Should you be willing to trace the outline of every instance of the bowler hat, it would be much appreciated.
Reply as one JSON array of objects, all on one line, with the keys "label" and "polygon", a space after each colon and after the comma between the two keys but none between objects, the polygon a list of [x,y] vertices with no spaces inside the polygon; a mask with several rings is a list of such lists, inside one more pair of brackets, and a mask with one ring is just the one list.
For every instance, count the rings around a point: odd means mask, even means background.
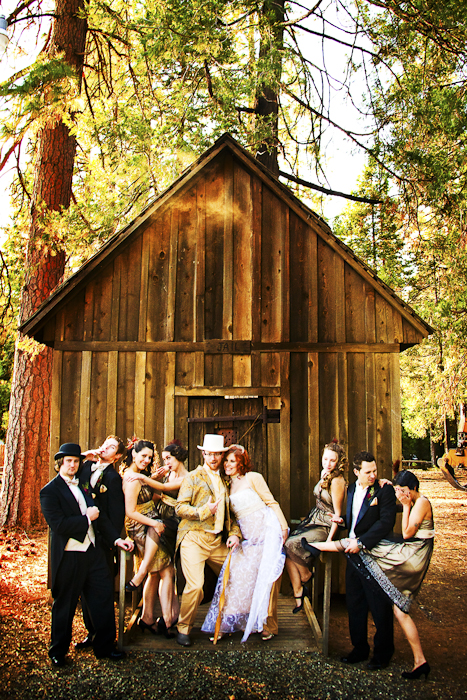
[{"label": "bowler hat", "polygon": [[227,451],[230,447],[224,447],[224,436],[215,434],[205,434],[204,441],[202,446],[197,446],[200,450],[208,452],[220,452]]},{"label": "bowler hat", "polygon": [[62,457],[68,456],[77,457],[81,459],[85,459],[85,455],[82,455],[80,445],[73,443],[65,443],[60,446],[59,451],[55,454],[54,459],[56,460]]}]

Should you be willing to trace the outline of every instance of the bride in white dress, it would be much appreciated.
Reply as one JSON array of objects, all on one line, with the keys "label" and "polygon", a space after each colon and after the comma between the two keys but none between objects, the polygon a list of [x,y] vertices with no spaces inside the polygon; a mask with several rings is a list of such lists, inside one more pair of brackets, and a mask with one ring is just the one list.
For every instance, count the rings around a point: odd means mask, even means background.
[{"label": "bride in white dress", "polygon": [[[279,505],[272,495],[262,475],[253,471],[247,451],[239,445],[234,445],[226,453],[223,469],[230,480],[230,505],[242,532],[243,541],[232,551],[230,565],[227,559],[220,573],[212,603],[202,627],[203,632],[214,633],[221,606],[219,636],[238,631],[244,631],[242,642],[246,641],[251,633],[260,632],[264,641],[277,634],[277,598],[278,586],[271,597],[272,586],[281,576],[285,560],[283,545],[288,535],[288,527]],[[228,565],[230,569],[225,589],[224,605],[219,606],[224,583],[224,571]]]}]

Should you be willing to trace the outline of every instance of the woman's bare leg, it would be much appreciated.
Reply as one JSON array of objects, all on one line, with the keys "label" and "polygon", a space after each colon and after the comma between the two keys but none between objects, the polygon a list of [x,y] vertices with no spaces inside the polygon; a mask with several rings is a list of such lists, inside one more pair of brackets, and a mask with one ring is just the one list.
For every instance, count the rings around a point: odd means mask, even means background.
[{"label": "woman's bare leg", "polygon": [[308,568],[295,562],[288,558],[286,558],[286,567],[292,586],[295,597],[299,598],[302,594],[302,584],[310,580],[311,577],[311,573]]},{"label": "woman's bare leg", "polygon": [[136,587],[140,585],[144,579],[148,571],[150,565],[159,547],[159,539],[153,528],[148,528],[148,531],[146,535],[145,544],[144,556],[138,569],[132,578],[132,582]]},{"label": "woman's bare leg", "polygon": [[177,620],[179,611],[178,606],[178,600],[175,594],[175,589],[174,582],[175,576],[174,567],[170,565],[159,572],[160,576],[159,596],[162,614],[168,630]]},{"label": "woman's bare leg", "polygon": [[143,603],[142,608],[141,618],[147,625],[153,625],[155,621],[154,609],[157,600],[159,581],[160,580],[159,571],[148,575],[144,586],[142,599]]},{"label": "woman's bare leg", "polygon": [[410,616],[402,611],[396,606],[394,606],[394,614],[404,633],[411,647],[414,658],[414,669],[427,662],[422,649],[418,632],[415,624]]}]

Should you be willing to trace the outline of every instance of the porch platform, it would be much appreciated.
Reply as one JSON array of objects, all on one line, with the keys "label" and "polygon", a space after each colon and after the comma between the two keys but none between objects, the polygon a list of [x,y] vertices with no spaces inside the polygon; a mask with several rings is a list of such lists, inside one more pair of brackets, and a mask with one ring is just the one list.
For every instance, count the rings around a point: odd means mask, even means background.
[{"label": "porch platform", "polygon": [[254,651],[267,649],[277,651],[304,651],[319,650],[315,640],[306,615],[303,611],[293,616],[294,598],[280,595],[278,603],[278,612],[279,634],[267,642],[263,641],[260,634],[252,634],[245,643],[241,644],[242,633],[238,632],[230,636],[224,637],[214,645],[209,639],[209,635],[201,632],[201,627],[209,608],[209,604],[201,605],[198,609],[194,627],[190,635],[193,642],[192,646],[187,648],[179,645],[174,638],[170,639],[141,631],[136,622],[140,608],[136,609],[123,635],[123,650],[140,650],[167,652],[182,652],[202,650],[231,651],[245,650]]}]

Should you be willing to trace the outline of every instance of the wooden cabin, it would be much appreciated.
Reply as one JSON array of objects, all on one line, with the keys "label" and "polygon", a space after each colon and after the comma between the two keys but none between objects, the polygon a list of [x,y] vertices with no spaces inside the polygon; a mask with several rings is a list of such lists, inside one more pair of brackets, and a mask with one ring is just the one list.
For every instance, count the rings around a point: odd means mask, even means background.
[{"label": "wooden cabin", "polygon": [[107,434],[116,433],[124,439],[135,434],[155,441],[159,449],[176,437],[189,447],[189,468],[200,463],[199,445],[205,432],[223,432],[229,441],[246,445],[256,469],[263,473],[288,519],[297,520],[308,512],[320,470],[320,455],[323,444],[335,437],[344,442],[349,457],[363,448],[375,453],[381,474],[391,478],[391,464],[401,456],[399,353],[426,337],[432,329],[336,237],[322,219],[304,205],[227,133],[126,228],[113,237],[45,302],[22,326],[22,331],[54,349],[50,455],[56,452],[60,443],[78,441],[83,449],[100,444]]}]

